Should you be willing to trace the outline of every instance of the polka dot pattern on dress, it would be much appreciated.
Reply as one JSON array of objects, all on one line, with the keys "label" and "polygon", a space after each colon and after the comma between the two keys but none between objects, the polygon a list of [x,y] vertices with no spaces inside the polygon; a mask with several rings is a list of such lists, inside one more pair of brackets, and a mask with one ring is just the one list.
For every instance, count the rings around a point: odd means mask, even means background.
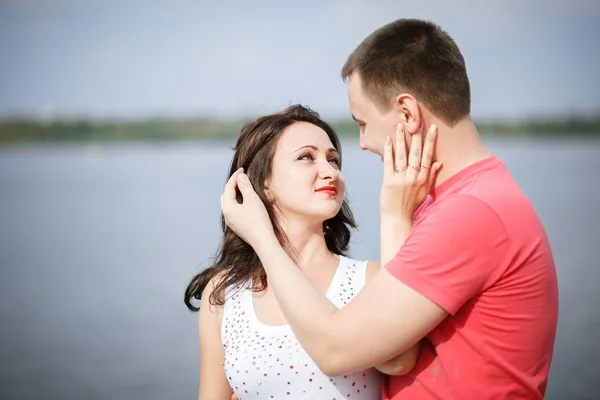
[{"label": "polka dot pattern on dress", "polygon": [[[381,378],[379,372],[373,369],[335,377],[329,377],[323,374],[298,342],[289,325],[277,326],[263,325],[256,316],[253,305],[251,286],[250,282],[246,285],[228,289],[224,310],[221,335],[225,354],[224,367],[229,383],[240,400],[277,399],[338,399],[376,400],[381,398]],[[327,297],[338,307],[342,307],[349,302],[364,285],[367,261],[355,261],[340,255],[340,263],[328,290]]]}]

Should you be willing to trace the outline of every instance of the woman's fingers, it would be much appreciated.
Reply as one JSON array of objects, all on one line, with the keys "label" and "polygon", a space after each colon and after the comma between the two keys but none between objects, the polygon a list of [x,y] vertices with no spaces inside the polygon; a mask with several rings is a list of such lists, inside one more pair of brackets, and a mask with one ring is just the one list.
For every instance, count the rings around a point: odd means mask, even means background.
[{"label": "woman's fingers", "polygon": [[404,125],[401,123],[397,125],[396,132],[394,154],[395,152],[395,172],[398,173],[405,171],[407,167],[407,159],[405,141],[405,134]]}]

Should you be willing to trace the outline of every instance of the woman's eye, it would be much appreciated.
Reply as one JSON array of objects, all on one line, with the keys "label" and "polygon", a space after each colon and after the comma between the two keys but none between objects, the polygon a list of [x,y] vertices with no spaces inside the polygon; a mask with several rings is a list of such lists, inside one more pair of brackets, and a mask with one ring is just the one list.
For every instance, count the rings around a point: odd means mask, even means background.
[{"label": "woman's eye", "polygon": [[334,164],[339,166],[339,159],[335,158],[331,159],[330,158],[329,162],[334,163]]},{"label": "woman's eye", "polygon": [[311,160],[314,158],[309,154],[305,154],[301,155],[298,159],[299,160]]}]

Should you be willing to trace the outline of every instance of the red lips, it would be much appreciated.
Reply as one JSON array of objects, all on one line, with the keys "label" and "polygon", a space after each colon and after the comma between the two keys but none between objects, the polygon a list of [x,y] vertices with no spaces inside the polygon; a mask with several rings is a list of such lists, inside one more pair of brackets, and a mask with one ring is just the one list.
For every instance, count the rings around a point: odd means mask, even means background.
[{"label": "red lips", "polygon": [[335,186],[327,185],[329,186],[324,186],[315,190],[317,192],[321,192],[329,195],[330,196],[334,196],[337,194],[337,190]]}]

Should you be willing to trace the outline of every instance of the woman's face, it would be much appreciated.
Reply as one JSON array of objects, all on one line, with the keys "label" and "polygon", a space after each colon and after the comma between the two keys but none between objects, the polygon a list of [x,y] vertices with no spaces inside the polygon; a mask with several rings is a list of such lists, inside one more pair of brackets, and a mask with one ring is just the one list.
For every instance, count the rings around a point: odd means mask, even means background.
[{"label": "woman's face", "polygon": [[277,208],[287,219],[300,217],[317,222],[322,222],[337,215],[343,203],[345,187],[344,180],[339,168],[339,155],[325,131],[315,125],[305,122],[297,122],[287,127],[279,139],[273,160],[271,177],[265,188],[267,196],[273,200]]}]

